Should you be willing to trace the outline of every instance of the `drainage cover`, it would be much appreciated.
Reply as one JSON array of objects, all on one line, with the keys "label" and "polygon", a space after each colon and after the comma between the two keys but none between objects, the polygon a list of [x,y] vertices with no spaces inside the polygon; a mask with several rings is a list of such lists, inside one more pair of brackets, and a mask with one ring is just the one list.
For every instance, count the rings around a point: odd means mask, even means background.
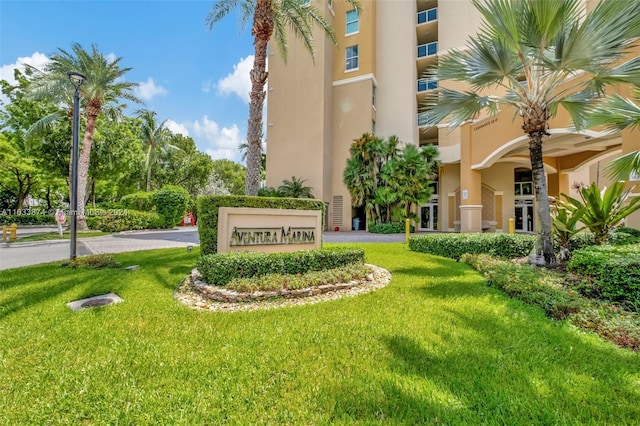
[{"label": "drainage cover", "polygon": [[124,300],[114,293],[110,293],[108,294],[95,296],[67,303],[67,306],[71,309],[75,311],[79,311],[84,309],[105,306],[111,304],[118,303],[124,301]]}]

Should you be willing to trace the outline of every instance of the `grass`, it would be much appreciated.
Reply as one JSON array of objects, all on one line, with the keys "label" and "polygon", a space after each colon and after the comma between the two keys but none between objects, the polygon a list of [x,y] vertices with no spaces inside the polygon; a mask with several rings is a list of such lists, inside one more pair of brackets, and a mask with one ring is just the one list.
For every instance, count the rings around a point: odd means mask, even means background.
[{"label": "grass", "polygon": [[[123,265],[140,264],[135,271],[114,270],[62,269],[56,264],[3,271],[0,280],[0,417],[6,424],[363,424],[523,424],[636,424],[640,423],[640,354],[619,348],[590,333],[583,333],[568,323],[549,320],[541,309],[527,306],[486,285],[486,280],[465,264],[410,251],[400,244],[358,244],[365,249],[367,261],[392,270],[393,280],[386,288],[372,293],[319,304],[266,311],[227,313],[190,311],[173,300],[172,291],[194,266],[197,253],[176,249],[120,254],[115,259]],[[113,291],[125,299],[125,303],[74,313],[64,306],[67,301]]]},{"label": "grass", "polygon": [[[53,240],[70,239],[70,231],[63,231],[62,237],[57,231],[47,233],[31,235],[24,237],[19,238],[16,240],[9,241],[10,243],[23,242],[44,241]],[[106,233],[101,231],[77,231],[77,238],[84,238],[104,236],[111,235],[110,233]]]}]

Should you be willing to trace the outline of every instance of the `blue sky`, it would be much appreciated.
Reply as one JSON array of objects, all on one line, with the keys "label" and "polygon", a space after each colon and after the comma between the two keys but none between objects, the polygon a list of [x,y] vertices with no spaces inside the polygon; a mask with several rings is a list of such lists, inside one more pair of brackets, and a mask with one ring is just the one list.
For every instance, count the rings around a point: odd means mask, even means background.
[{"label": "blue sky", "polygon": [[237,145],[246,140],[249,82],[248,74],[253,60],[253,47],[249,27],[240,32],[237,14],[228,16],[210,31],[205,25],[205,18],[214,1],[135,1],[121,0],[99,1],[14,1],[0,0],[0,79],[13,80],[13,69],[25,62],[40,68],[57,48],[70,49],[71,43],[78,42],[88,51],[93,43],[106,55],[122,57],[121,66],[133,68],[125,77],[127,81],[141,83],[136,95],[145,101],[144,107],[157,112],[160,120],[169,119],[167,127],[192,137],[201,151],[209,153],[214,159],[223,158],[240,161]]}]

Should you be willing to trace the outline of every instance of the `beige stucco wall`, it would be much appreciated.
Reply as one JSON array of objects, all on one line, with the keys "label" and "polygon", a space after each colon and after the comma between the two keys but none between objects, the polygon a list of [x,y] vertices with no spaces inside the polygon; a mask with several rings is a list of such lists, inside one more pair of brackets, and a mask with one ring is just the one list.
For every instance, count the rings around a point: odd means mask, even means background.
[{"label": "beige stucco wall", "polygon": [[482,17],[469,0],[438,0],[438,7],[439,33],[438,48],[439,52],[444,52],[449,49],[464,46],[469,38],[469,34],[476,34]]},{"label": "beige stucco wall", "polygon": [[378,60],[376,64],[378,87],[376,93],[376,106],[377,112],[376,133],[382,137],[386,137],[396,134],[402,141],[418,145],[417,113],[416,98],[417,74],[415,60],[416,56],[416,30],[415,25],[409,25],[409,16],[416,16],[416,1],[379,1],[377,9],[377,42]]}]

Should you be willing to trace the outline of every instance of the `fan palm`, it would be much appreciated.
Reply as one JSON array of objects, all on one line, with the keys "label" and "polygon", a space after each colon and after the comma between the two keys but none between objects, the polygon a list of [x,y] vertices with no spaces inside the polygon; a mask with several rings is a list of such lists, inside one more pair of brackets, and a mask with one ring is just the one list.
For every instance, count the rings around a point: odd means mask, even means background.
[{"label": "fan palm", "polygon": [[427,124],[435,125],[448,118],[450,128],[455,128],[474,118],[483,110],[495,115],[501,107],[510,106],[522,117],[522,129],[529,138],[529,152],[537,199],[537,205],[540,228],[536,247],[537,261],[551,267],[556,263],[552,245],[550,208],[546,179],[543,166],[543,140],[548,134],[549,120],[556,115],[560,106],[568,112],[577,128],[584,127],[589,101],[603,96],[606,85],[617,83],[640,82],[640,57],[619,65],[620,60],[638,43],[634,38],[640,36],[640,9],[634,0],[603,0],[586,16],[580,0],[472,0],[475,6],[484,17],[480,32],[469,40],[467,49],[451,51],[441,57],[438,66],[428,72],[428,76],[442,81],[453,80],[469,83],[469,90],[463,92],[446,88],[444,83],[425,103],[424,110],[428,112]]},{"label": "fan palm", "polygon": [[158,125],[155,111],[143,110],[139,110],[136,114],[142,121],[140,131],[140,135],[145,153],[146,181],[146,191],[151,192],[151,174],[153,164],[159,153],[165,153],[171,150],[175,150],[180,149],[170,143],[169,132],[164,126],[167,120],[165,120]]},{"label": "fan palm", "polygon": [[[313,56],[313,25],[317,25],[330,37],[334,44],[337,43],[333,30],[320,11],[307,0],[218,0],[212,7],[205,21],[210,29],[233,10],[240,8],[242,28],[253,15],[251,34],[254,38],[254,63],[250,75],[251,85],[247,140],[248,146],[246,184],[246,194],[256,196],[259,190],[261,155],[262,112],[266,93],[264,89],[268,75],[266,70],[267,54],[267,44],[273,36],[285,61],[287,50],[287,28],[302,40],[303,44]],[[357,0],[345,0],[357,10],[361,10]]]},{"label": "fan palm", "polygon": [[281,196],[285,197],[298,198],[313,198],[312,188],[304,185],[307,180],[292,176],[291,180],[284,179],[282,184],[278,188],[278,192]]},{"label": "fan palm", "polygon": [[[606,129],[612,132],[618,132],[628,128],[640,128],[640,88],[635,88],[635,102],[618,94],[606,99],[594,107],[587,121],[589,126],[604,125]],[[626,154],[612,162],[607,169],[611,176],[617,180],[628,180],[633,173],[640,175],[640,150]]]},{"label": "fan palm", "polygon": [[71,71],[78,72],[86,76],[86,80],[80,87],[80,95],[84,102],[86,125],[77,167],[78,171],[78,185],[77,189],[78,211],[78,229],[86,229],[86,221],[83,213],[86,197],[91,149],[94,137],[97,118],[101,112],[114,115],[121,111],[120,99],[124,99],[136,102],[140,102],[132,93],[133,88],[138,84],[124,81],[123,76],[132,68],[123,68],[119,65],[122,58],[110,59],[101,53],[95,45],[91,46],[91,51],[87,51],[79,43],[73,43],[70,51],[60,49],[52,56],[42,72],[35,77],[30,90],[34,99],[47,98],[61,102],[65,105],[70,105],[69,101],[72,97],[74,89],[68,80],[67,73]]}]

